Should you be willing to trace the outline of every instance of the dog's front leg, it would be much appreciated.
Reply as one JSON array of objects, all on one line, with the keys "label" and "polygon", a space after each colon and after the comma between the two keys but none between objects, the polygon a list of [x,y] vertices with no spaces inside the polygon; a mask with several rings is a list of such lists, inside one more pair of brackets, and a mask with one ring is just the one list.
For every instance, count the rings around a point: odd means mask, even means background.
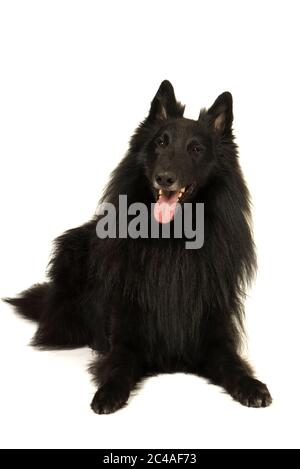
[{"label": "dog's front leg", "polygon": [[233,398],[242,404],[249,407],[265,407],[270,405],[272,401],[271,396],[266,385],[255,378],[252,369],[246,361],[235,351],[233,347],[229,347],[221,343],[214,343],[207,349],[207,353],[202,365],[202,370],[201,374],[209,379],[214,384],[222,386]]},{"label": "dog's front leg", "polygon": [[108,355],[103,358],[99,357],[90,368],[94,376],[96,382],[99,387],[92,401],[91,406],[94,411],[99,414],[105,414],[112,413],[125,406],[129,397],[131,391],[132,391],[142,375],[140,362],[135,353],[125,346],[120,345],[112,348]]}]

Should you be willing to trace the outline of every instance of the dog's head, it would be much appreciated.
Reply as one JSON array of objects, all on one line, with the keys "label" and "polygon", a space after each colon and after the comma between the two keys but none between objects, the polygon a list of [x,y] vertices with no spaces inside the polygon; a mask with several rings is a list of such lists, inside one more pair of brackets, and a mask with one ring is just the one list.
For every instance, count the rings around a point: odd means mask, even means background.
[{"label": "dog's head", "polygon": [[230,93],[226,92],[220,95],[212,106],[207,110],[203,109],[200,113],[198,120],[187,119],[183,117],[184,106],[176,100],[173,88],[170,82],[163,80],[152,102],[149,114],[135,136],[137,142],[143,143],[143,150],[139,152],[142,159],[148,181],[158,206],[165,204],[176,206],[177,203],[192,201],[199,189],[204,188],[209,182],[222,168],[222,146],[232,144],[233,139],[232,132],[232,97]]}]

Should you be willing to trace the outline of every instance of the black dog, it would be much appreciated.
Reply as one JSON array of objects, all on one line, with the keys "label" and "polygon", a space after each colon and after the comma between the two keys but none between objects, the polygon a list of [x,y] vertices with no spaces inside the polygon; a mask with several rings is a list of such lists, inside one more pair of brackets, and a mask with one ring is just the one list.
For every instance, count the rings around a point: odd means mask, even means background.
[{"label": "black dog", "polygon": [[[234,399],[249,407],[267,407],[272,401],[266,385],[255,379],[250,365],[238,354],[243,330],[243,298],[245,289],[257,268],[250,224],[249,195],[239,165],[237,151],[232,132],[232,96],[227,92],[220,95],[210,109],[201,111],[198,121],[183,118],[184,107],[176,100],[172,85],[164,80],[152,102],[149,114],[132,137],[128,153],[113,173],[102,200],[114,204],[118,211],[119,194],[127,195],[128,203],[142,202],[149,207],[154,203],[158,213],[162,201],[167,204],[171,199],[175,204],[203,202],[205,206],[205,240],[202,249],[186,249],[184,235],[180,240],[171,234],[169,238],[113,238],[99,239],[96,232],[99,215],[83,226],[68,231],[56,240],[56,250],[50,265],[48,283],[35,285],[17,298],[7,299],[24,317],[38,321],[39,327],[33,339],[33,345],[44,348],[74,348],[88,345],[100,353],[90,368],[98,388],[91,405],[94,411],[99,414],[113,412],[125,405],[132,390],[143,377],[156,373],[180,371],[197,374],[224,388]],[[172,226],[174,215],[171,211],[168,221]]]}]

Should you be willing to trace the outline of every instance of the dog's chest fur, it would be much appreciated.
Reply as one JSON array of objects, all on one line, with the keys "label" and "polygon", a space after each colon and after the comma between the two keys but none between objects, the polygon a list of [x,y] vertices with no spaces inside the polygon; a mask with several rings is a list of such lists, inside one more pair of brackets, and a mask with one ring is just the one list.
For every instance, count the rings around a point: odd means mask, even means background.
[{"label": "dog's chest fur", "polygon": [[150,362],[161,362],[174,368],[177,361],[179,368],[181,362],[189,359],[189,355],[193,356],[199,349],[201,337],[201,324],[205,308],[206,275],[203,260],[197,252],[185,249],[181,243],[156,243],[144,244],[145,249],[130,249],[126,264],[124,290],[124,297],[132,306],[140,334],[140,339]]}]

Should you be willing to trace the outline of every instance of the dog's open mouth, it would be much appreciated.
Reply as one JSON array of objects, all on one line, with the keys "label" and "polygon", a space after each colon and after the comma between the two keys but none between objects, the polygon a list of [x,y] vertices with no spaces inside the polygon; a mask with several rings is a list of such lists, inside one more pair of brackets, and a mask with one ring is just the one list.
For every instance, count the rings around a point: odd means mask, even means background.
[{"label": "dog's open mouth", "polygon": [[182,202],[185,197],[185,194],[189,192],[190,186],[188,187],[183,187],[177,191],[169,191],[164,189],[160,189],[157,193],[157,199],[154,208],[154,217],[158,223],[168,223],[173,220],[176,210],[178,206]]}]

